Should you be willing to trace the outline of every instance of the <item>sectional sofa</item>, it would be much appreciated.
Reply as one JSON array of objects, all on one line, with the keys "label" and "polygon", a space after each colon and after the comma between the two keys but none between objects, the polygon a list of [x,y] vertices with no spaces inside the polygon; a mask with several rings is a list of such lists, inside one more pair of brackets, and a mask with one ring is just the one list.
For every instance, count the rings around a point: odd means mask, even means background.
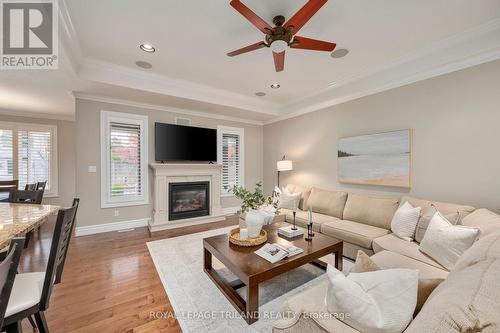
[{"label": "sectional sofa", "polygon": [[[338,191],[332,191],[289,184],[287,187],[290,192],[301,192],[301,200],[296,215],[296,223],[300,226],[306,226],[309,206],[313,213],[313,230],[340,239],[344,241],[344,256],[355,260],[358,250],[366,252],[381,269],[398,268],[419,269],[420,278],[441,278],[446,279],[429,298],[424,307],[406,331],[411,332],[443,332],[482,331],[480,330],[462,330],[472,325],[470,321],[475,319],[478,326],[484,325],[484,332],[500,332],[498,322],[489,324],[488,321],[500,312],[500,216],[485,209],[476,210],[470,206],[418,199],[406,196],[399,198],[379,198]],[[419,251],[419,243],[403,240],[391,233],[390,226],[392,218],[398,207],[407,201],[413,205],[422,207],[422,215],[433,206],[443,214],[458,213],[462,224],[479,227],[481,239],[461,257],[459,262],[450,272],[434,260]],[[286,302],[284,309],[298,314],[294,318],[275,321],[273,332],[358,332],[336,319],[323,320],[301,314],[325,312],[324,299],[328,283],[325,279],[321,284],[302,292]],[[283,209],[278,219],[293,223],[293,211]],[[436,315],[436,311],[440,313],[447,313],[442,322],[436,319],[428,319]],[[455,325],[456,330],[447,330],[447,325]],[[450,324],[449,320],[458,320]],[[447,279],[450,274],[454,279]]]}]

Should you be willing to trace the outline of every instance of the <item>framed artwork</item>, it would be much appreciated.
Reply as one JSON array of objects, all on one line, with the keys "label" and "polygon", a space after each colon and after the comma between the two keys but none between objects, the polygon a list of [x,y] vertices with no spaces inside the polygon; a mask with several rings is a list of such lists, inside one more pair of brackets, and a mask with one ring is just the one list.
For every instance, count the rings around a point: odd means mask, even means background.
[{"label": "framed artwork", "polygon": [[406,130],[393,131],[374,134],[340,138],[338,144],[338,179],[340,183],[386,186],[406,188],[411,188],[412,131],[408,129]]}]

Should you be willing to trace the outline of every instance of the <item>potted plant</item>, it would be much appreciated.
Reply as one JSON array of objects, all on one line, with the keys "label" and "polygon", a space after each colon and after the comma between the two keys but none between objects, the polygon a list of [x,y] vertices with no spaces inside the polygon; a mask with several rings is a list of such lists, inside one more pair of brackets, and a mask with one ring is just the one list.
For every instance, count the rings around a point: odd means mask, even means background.
[{"label": "potted plant", "polygon": [[259,236],[262,226],[271,222],[274,216],[279,213],[277,197],[266,197],[263,192],[262,183],[257,183],[253,192],[250,191],[241,186],[233,186],[231,190],[235,197],[242,200],[241,209],[237,212],[241,214],[247,213],[245,219],[248,230],[249,237],[254,238]]}]

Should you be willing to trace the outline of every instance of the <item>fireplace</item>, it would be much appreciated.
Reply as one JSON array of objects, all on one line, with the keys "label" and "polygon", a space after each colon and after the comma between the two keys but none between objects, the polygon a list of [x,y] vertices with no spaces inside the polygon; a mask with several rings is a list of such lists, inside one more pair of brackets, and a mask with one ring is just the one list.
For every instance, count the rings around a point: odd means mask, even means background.
[{"label": "fireplace", "polygon": [[202,181],[198,182],[185,182],[169,183],[169,204],[168,215],[170,221],[185,219],[210,215],[210,183],[207,181]]}]

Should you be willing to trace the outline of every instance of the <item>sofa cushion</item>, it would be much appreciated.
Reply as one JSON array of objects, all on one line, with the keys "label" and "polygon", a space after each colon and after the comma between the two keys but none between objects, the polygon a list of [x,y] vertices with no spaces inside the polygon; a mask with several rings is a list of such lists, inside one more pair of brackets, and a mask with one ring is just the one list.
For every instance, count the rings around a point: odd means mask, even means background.
[{"label": "sofa cushion", "polygon": [[453,268],[453,272],[475,264],[481,261],[488,260],[500,260],[500,231],[492,233],[482,238],[478,241],[460,257],[456,264]]},{"label": "sofa cushion", "polygon": [[375,238],[388,234],[390,231],[388,230],[361,223],[344,220],[337,220],[324,223],[321,226],[321,233],[340,239],[344,241],[358,245],[368,249],[372,249],[372,243]]},{"label": "sofa cushion", "polygon": [[291,193],[301,192],[301,199],[299,203],[299,209],[303,210],[307,210],[307,202],[311,192],[311,188],[309,187],[299,185],[295,184],[288,184],[286,188]]},{"label": "sofa cushion", "polygon": [[[331,216],[312,212],[313,226],[313,230],[319,232],[323,223],[340,220],[338,218]],[[296,213],[296,224],[301,227],[306,228],[308,221],[308,217],[309,211],[297,210]],[[292,224],[293,222],[293,211],[286,209],[280,209],[281,214],[285,214],[285,221]]]},{"label": "sofa cushion", "polygon": [[342,219],[344,209],[347,198],[347,192],[335,191],[330,191],[324,190],[317,188],[313,188],[309,197],[307,201],[307,206],[312,208],[313,212],[315,212],[332,216]]},{"label": "sofa cushion", "polygon": [[[304,320],[317,322],[316,323],[323,329],[328,332],[343,333],[353,333],[360,332],[329,315],[324,300],[329,284],[327,277],[315,285],[305,289],[302,291],[286,300],[284,304],[284,313],[289,312],[297,314],[294,325],[298,320],[299,314],[304,313],[310,313],[315,315],[311,316]],[[273,331],[276,329],[281,329],[285,330],[291,326],[289,321],[277,320],[273,325]],[[308,330],[299,330],[299,328],[294,326],[293,329],[294,332],[310,331],[309,329],[314,326],[308,327]]]},{"label": "sofa cushion", "polygon": [[415,242],[409,242],[402,239],[393,234],[389,234],[384,236],[377,238],[373,241],[373,248],[376,253],[380,252],[385,250],[394,252],[421,262],[435,267],[443,270],[447,270],[443,266],[419,250],[419,244]]},{"label": "sofa cushion", "polygon": [[467,216],[462,220],[461,224],[465,226],[478,227],[480,230],[480,237],[485,236],[493,232],[500,230],[500,215],[494,213],[488,210],[483,208],[484,209],[479,209],[475,211]]},{"label": "sofa cushion", "polygon": [[371,197],[349,193],[348,196],[343,214],[343,219],[358,222],[385,229],[390,230],[390,224],[399,203],[398,199],[388,198],[379,198]]},{"label": "sofa cushion", "polygon": [[406,268],[415,269],[419,270],[419,275],[420,279],[444,279],[448,276],[449,272],[447,271],[411,258],[394,252],[386,251],[382,251],[377,253],[370,257],[379,267],[383,269],[398,268]]},{"label": "sofa cushion", "polygon": [[444,215],[450,214],[452,213],[459,212],[462,217],[463,217],[473,212],[475,208],[471,206],[449,203],[433,201],[422,199],[420,199],[408,196],[403,196],[400,201],[401,205],[408,201],[413,207],[422,207],[422,214],[424,214],[434,205],[438,211]]},{"label": "sofa cushion", "polygon": [[486,259],[475,264],[450,273],[447,279],[436,288],[405,332],[411,333],[430,332],[484,332],[500,332],[500,289],[498,285],[500,274],[500,259]]}]

